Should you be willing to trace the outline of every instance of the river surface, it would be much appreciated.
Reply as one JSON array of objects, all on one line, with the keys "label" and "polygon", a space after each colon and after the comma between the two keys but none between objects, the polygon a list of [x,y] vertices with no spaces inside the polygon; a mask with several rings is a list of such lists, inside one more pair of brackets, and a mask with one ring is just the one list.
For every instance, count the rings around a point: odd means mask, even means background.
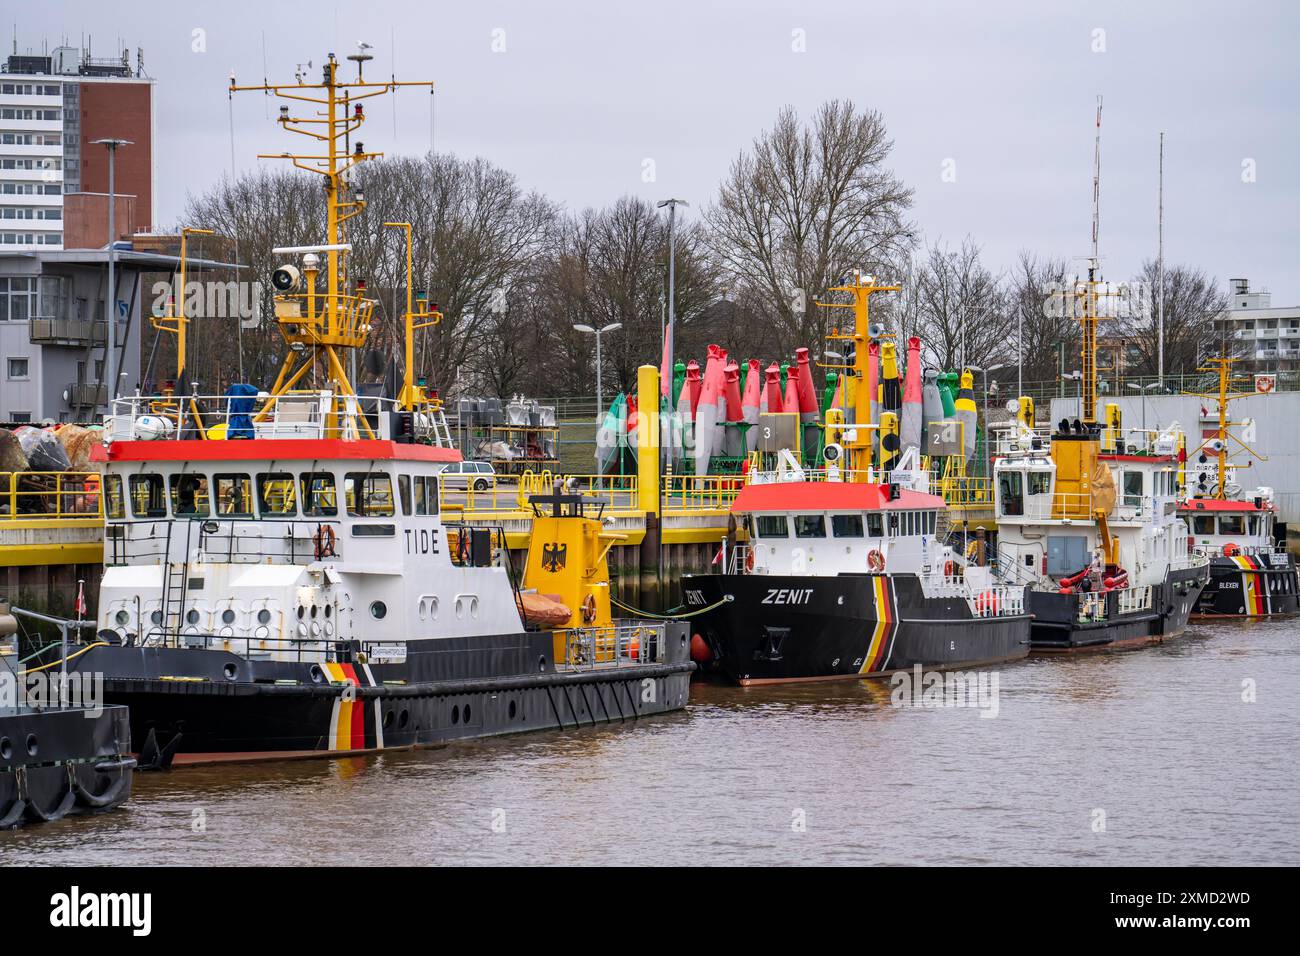
[{"label": "river surface", "polygon": [[696,682],[687,711],[634,725],[526,735],[376,757],[204,768],[138,776],[132,802],[117,812],[0,834],[0,863],[107,865],[502,864],[1300,864],[1300,619],[1195,626],[1171,644],[1135,651],[1030,660],[998,669],[997,717],[982,717],[980,709],[898,707],[883,681],[749,688]]}]

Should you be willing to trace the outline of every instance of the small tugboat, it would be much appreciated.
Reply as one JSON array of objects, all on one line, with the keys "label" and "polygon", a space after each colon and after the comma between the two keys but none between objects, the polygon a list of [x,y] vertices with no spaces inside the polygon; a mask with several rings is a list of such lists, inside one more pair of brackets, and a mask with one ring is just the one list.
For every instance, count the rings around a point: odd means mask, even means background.
[{"label": "small tugboat", "polygon": [[[351,167],[377,154],[340,149],[365,118],[358,101],[403,84],[361,79],[342,82],[331,53],[321,83],[251,88],[319,106],[321,119],[296,119],[283,108],[280,125],[324,141],[318,155],[288,158],[324,177],[328,230],[320,246],[276,250],[301,260],[275,271],[276,316],[287,347],[283,367],[270,393],[237,383],[223,395],[138,395],[116,400],[104,431],[105,560],[96,640],[72,654],[68,669],[103,674],[108,701],[127,704],[143,764],[370,752],[529,730],[631,720],[684,707],[692,668],[685,624],[612,620],[605,552],[620,536],[602,528],[598,506],[564,495],[533,499],[537,511],[525,574],[517,581],[501,529],[471,524],[440,508],[439,469],[458,460],[437,395],[413,382],[413,332],[442,318],[412,283],[409,223],[393,223],[408,236],[404,387],[396,397],[357,394],[346,375],[346,350],[364,347],[376,303],[349,274],[346,224],[365,204],[351,189]],[[160,320],[177,335],[182,368],[185,315]]]},{"label": "small tugboat", "polygon": [[63,670],[19,665],[16,613],[63,626],[68,623],[0,603],[0,831],[60,819],[66,816],[99,813],[118,808],[130,798],[135,760],[131,754],[131,738],[127,707],[101,705],[93,687],[84,687],[82,680],[69,680]]},{"label": "small tugboat", "polygon": [[[873,467],[872,389],[866,387],[870,343],[880,335],[869,325],[867,305],[871,293],[893,290],[858,274],[852,282],[831,290],[851,293],[857,322],[854,334],[835,337],[856,341],[852,365],[842,366],[856,380],[854,422],[829,427],[824,469],[804,469],[790,450],[776,452],[776,469],[763,470],[760,451],[731,509],[748,534],[748,544],[723,544],[720,573],[683,576],[684,604],[701,610],[694,652],[740,684],[876,677],[914,668],[955,668],[1021,659],[1028,654],[1030,624],[1023,585],[998,582],[984,548],[974,549],[973,561],[944,544],[950,522],[943,498],[928,493],[928,473],[917,467],[914,448],[898,458],[900,417],[893,409],[880,412],[880,468]],[[893,343],[884,343],[887,360],[892,361]],[[886,390],[885,408],[897,407]]]},{"label": "small tugboat", "polygon": [[1098,244],[1101,106],[1098,102],[1094,167],[1092,242],[1087,277],[1064,296],[1081,322],[1082,349],[1081,418],[1061,421],[1048,437],[1035,430],[1033,402],[1025,396],[1008,404],[1015,417],[1000,433],[994,470],[994,499],[999,542],[997,563],[1002,577],[1029,582],[1028,607],[1033,614],[1032,647],[1035,652],[1067,652],[1136,646],[1163,641],[1181,633],[1209,575],[1207,559],[1191,550],[1185,523],[1175,514],[1179,495],[1179,450],[1185,442],[1177,422],[1133,448],[1126,444],[1118,405],[1108,405],[1105,427],[1097,421],[1097,327],[1104,301],[1117,293],[1101,282]]},{"label": "small tugboat", "polygon": [[1256,487],[1248,495],[1236,480],[1237,465],[1229,460],[1231,442],[1254,456],[1249,446],[1231,431],[1228,410],[1229,403],[1241,395],[1231,393],[1231,358],[1210,359],[1206,370],[1218,374],[1218,394],[1201,396],[1216,403],[1217,429],[1188,454],[1187,499],[1179,506],[1179,514],[1190,527],[1195,549],[1210,560],[1210,582],[1202,593],[1194,613],[1198,617],[1240,616],[1255,617],[1296,613],[1299,607],[1296,559],[1275,540],[1276,511],[1271,487]]}]

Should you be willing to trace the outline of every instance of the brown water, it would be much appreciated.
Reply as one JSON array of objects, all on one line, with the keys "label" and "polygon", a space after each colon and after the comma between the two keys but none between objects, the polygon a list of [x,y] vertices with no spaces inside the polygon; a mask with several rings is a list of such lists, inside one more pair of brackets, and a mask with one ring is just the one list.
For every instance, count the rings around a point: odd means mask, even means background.
[{"label": "brown water", "polygon": [[[133,802],[114,813],[0,835],[0,862],[7,864],[498,864],[502,863],[1209,864],[1300,864],[1300,620],[1196,626],[1172,644],[1138,651],[1031,660],[999,670],[999,714],[990,720],[972,709],[920,709],[891,707],[887,685],[873,682],[750,688],[695,684],[688,711],[630,726],[528,735],[371,758],[196,769],[138,776]],[[1246,680],[1255,681],[1256,703],[1241,700]]]}]

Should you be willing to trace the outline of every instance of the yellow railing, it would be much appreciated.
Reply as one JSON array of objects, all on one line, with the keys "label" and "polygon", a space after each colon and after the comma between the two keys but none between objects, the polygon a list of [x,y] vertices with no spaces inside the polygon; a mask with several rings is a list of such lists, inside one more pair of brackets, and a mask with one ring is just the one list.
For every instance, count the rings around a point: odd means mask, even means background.
[{"label": "yellow railing", "polygon": [[951,476],[938,479],[935,483],[935,490],[949,507],[992,507],[994,498],[991,478],[978,476]]},{"label": "yellow railing", "polygon": [[94,472],[0,472],[0,521],[29,520],[51,520],[77,518],[103,518],[102,476]]},{"label": "yellow railing", "polygon": [[734,500],[746,481],[742,475],[717,476],[671,475],[663,477],[664,499],[664,514],[678,516],[701,515],[714,515],[728,512]]}]

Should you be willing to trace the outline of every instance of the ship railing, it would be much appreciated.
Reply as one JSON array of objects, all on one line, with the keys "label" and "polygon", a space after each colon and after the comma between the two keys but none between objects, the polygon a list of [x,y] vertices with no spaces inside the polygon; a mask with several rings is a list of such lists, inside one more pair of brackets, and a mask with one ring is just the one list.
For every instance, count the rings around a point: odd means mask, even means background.
[{"label": "ship railing", "polygon": [[102,476],[96,472],[22,472],[0,472],[0,521],[17,520],[103,519]]},{"label": "ship railing", "polygon": [[945,476],[936,480],[936,493],[942,496],[949,507],[973,508],[984,507],[992,507],[994,498],[992,480],[985,476]]},{"label": "ship railing", "polygon": [[1149,610],[1152,606],[1152,589],[1149,585],[1120,589],[1115,592],[1117,613],[1124,614],[1144,610]]},{"label": "ship railing", "polygon": [[[1052,495],[1026,495],[1018,508],[1013,500],[1003,501],[1004,514],[1009,517],[1024,517],[1032,521],[1093,520],[1097,510],[1102,510],[1102,505],[1091,494],[1083,492],[1058,492]],[[1108,519],[1112,521],[1146,521],[1155,513],[1152,499],[1144,497],[1117,495],[1107,513]]]},{"label": "ship railing", "polygon": [[995,586],[978,590],[973,594],[967,595],[967,601],[974,616],[978,618],[986,618],[1006,616],[1017,616],[1025,613],[1025,588],[1021,586],[995,585]]},{"label": "ship railing", "polygon": [[766,568],[759,567],[754,564],[755,546],[751,544],[737,543],[729,548],[726,552],[726,562],[725,573],[732,575],[766,573]]},{"label": "ship railing", "polygon": [[1171,558],[1171,567],[1175,570],[1183,570],[1207,566],[1210,560],[1210,556],[1197,550],[1177,553]]},{"label": "ship railing", "polygon": [[1027,430],[1020,427],[1014,422],[1005,422],[998,424],[992,424],[989,429],[992,436],[991,450],[994,457],[1022,455],[1030,451],[1046,454],[1050,447],[1052,430],[1050,426],[1036,426],[1032,429]]},{"label": "ship railing", "polygon": [[224,516],[216,518],[201,517],[151,520],[109,521],[105,529],[105,564],[112,565],[162,563],[170,557],[169,544],[173,528],[190,522],[198,533],[190,539],[197,542],[189,555],[179,556],[181,560],[194,563],[262,564],[277,561],[295,565],[307,565],[315,561],[341,558],[344,546],[341,521],[321,518],[280,519]]},{"label": "ship railing", "polygon": [[[272,635],[266,636],[215,632],[188,624],[180,632],[168,631],[159,626],[152,626],[139,638],[132,642],[136,646],[151,648],[169,648],[225,652],[250,661],[276,661],[292,663],[320,663],[352,660],[352,648],[349,642],[339,641],[331,636],[311,635],[301,637]],[[302,622],[305,627],[323,628],[327,621],[295,622],[287,624],[291,628]],[[329,683],[328,675],[322,675],[322,683]]]},{"label": "ship railing", "polygon": [[1194,548],[1195,553],[1202,555],[1208,558],[1238,556],[1265,557],[1269,558],[1284,557],[1289,554],[1286,548],[1280,547],[1274,544],[1260,545],[1241,545],[1233,543],[1234,550],[1230,554],[1224,551],[1225,545],[1197,544]]},{"label": "ship railing", "polygon": [[560,629],[554,633],[564,638],[564,655],[562,663],[565,668],[573,670],[588,670],[660,662],[665,658],[665,626],[661,623],[635,621],[601,626]]},{"label": "ship railing", "polygon": [[332,390],[292,390],[275,398],[264,392],[251,396],[192,394],[137,395],[115,398],[106,422],[105,441],[135,440],[318,439],[359,439],[370,438],[414,441],[443,446],[452,444],[442,405],[432,402],[401,418],[400,434],[395,434],[394,413],[404,411],[396,400],[380,396],[336,395]]}]

